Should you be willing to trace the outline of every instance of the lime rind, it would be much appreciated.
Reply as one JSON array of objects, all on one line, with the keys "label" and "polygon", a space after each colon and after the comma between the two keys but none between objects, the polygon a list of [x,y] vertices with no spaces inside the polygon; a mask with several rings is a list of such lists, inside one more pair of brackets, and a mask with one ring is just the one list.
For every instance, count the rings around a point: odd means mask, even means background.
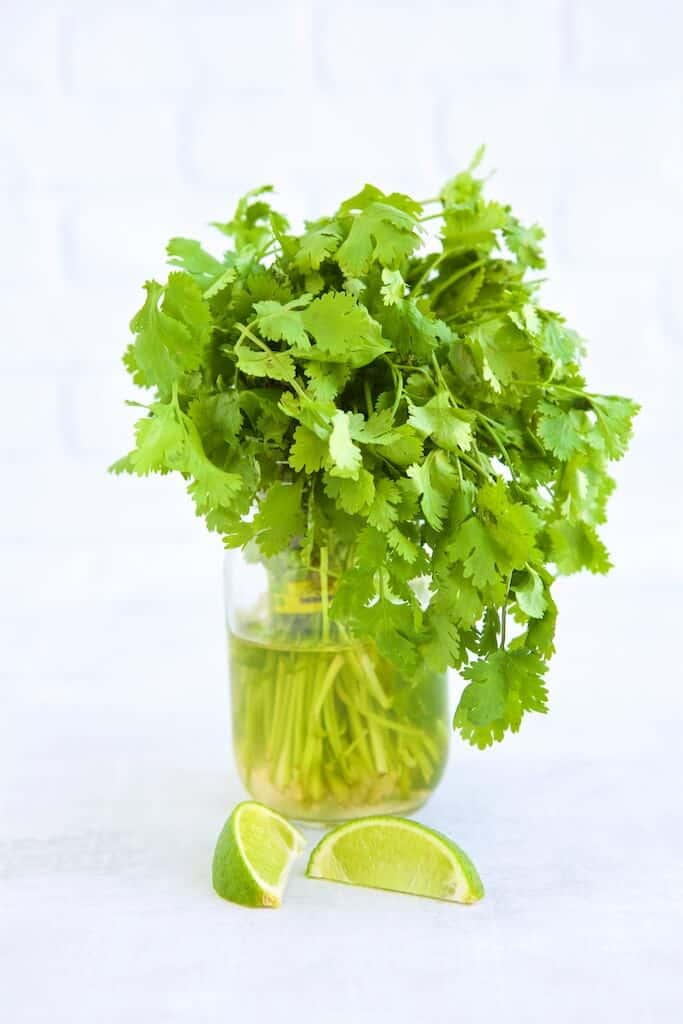
[{"label": "lime rind", "polygon": [[[251,801],[245,801],[236,806],[219,835],[213,859],[212,874],[214,889],[224,899],[249,907],[279,907],[292,866],[305,845],[304,837],[283,817],[264,805]],[[263,863],[272,865],[274,877],[266,878]]]},{"label": "lime rind", "polygon": [[474,903],[484,896],[484,888],[476,868],[467,854],[450,837],[409,819],[382,815],[371,816],[341,825],[324,836],[311,853],[306,871],[308,877],[429,897],[453,902]]}]

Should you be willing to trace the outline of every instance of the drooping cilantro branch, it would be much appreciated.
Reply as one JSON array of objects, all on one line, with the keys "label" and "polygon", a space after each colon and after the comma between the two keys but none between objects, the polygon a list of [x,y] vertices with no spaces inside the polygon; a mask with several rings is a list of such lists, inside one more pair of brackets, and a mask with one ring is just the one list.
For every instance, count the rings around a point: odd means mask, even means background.
[{"label": "drooping cilantro branch", "polygon": [[[297,234],[259,188],[241,199],[231,220],[215,225],[231,242],[219,259],[191,239],[173,238],[167,247],[173,270],[165,283],[147,282],[145,303],[130,323],[134,338],[123,359],[136,384],[156,394],[146,416],[136,424],[136,448],[112,467],[119,473],[181,472],[199,513],[228,546],[254,545],[266,559],[288,552],[320,577],[322,640],[344,633],[371,644],[410,678],[455,667],[466,681],[454,722],[466,740],[483,748],[518,728],[526,712],[547,710],[546,669],[554,650],[556,608],[551,591],[557,574],[608,571],[611,562],[598,533],[614,486],[607,465],[625,454],[637,405],[629,399],[587,392],[581,370],[584,343],[559,315],[538,304],[538,281],[527,275],[544,267],[541,228],[523,226],[507,206],[486,197],[476,162],[423,203],[369,185]],[[378,729],[381,685],[355,656],[330,663],[316,685],[334,694],[335,706],[312,699],[302,673],[297,701],[325,720],[325,734],[339,756],[385,766],[392,756],[427,766],[429,745],[400,751],[394,722],[391,743]],[[315,781],[320,749],[306,746],[295,729],[278,753],[278,771],[284,779],[299,755]],[[294,713],[281,702],[269,717],[271,747]],[[333,711],[346,701],[350,737],[340,734]],[[439,224],[438,249],[425,250],[426,232]],[[418,580],[429,582],[427,600],[418,598]],[[357,777],[349,767],[344,786]]]}]

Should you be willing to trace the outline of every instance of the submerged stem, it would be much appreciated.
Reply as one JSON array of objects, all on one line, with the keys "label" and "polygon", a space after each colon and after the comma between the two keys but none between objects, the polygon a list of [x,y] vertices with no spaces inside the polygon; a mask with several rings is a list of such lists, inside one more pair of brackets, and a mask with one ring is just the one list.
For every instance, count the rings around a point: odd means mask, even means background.
[{"label": "submerged stem", "polygon": [[[442,772],[447,740],[445,686],[441,676],[408,681],[381,657],[372,644],[358,642],[342,628],[339,642],[303,641],[300,615],[295,633],[268,644],[231,637],[235,748],[243,778],[254,796],[292,816],[329,821],[359,813],[381,813],[410,808],[423,800]],[[321,597],[329,570],[329,548],[320,549]]]}]

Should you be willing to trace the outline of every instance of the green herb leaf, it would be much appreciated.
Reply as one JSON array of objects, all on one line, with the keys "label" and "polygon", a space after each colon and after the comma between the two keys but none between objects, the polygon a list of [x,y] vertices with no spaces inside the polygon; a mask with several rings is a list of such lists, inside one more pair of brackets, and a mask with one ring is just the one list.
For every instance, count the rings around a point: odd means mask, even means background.
[{"label": "green herb leaf", "polygon": [[566,461],[575,453],[585,448],[587,429],[589,425],[585,412],[573,409],[567,410],[544,401],[539,407],[540,413],[537,431],[540,438],[546,447],[562,461]]},{"label": "green herb leaf", "polygon": [[363,366],[390,350],[390,346],[383,342],[379,326],[351,295],[340,293],[327,293],[312,302],[301,314],[302,324],[315,340],[316,344],[310,351],[302,354],[310,358],[333,363],[347,363],[356,368]]},{"label": "green herb leaf", "polygon": [[453,723],[467,741],[483,749],[495,740],[501,740],[507,730],[518,732],[524,712],[533,711],[543,713],[547,712],[547,689],[543,681],[546,665],[535,652],[522,648],[507,650],[497,650],[487,658],[465,668],[462,672],[464,678],[470,680],[462,694]]},{"label": "green herb leaf", "polygon": [[131,329],[136,336],[129,365],[136,374],[136,381],[148,387],[156,387],[161,395],[167,397],[183,372],[199,366],[201,355],[193,341],[192,334],[187,326],[160,310],[159,304],[165,288],[153,280],[145,284],[147,299],[131,322]]},{"label": "green herb leaf", "polygon": [[279,481],[274,482],[260,503],[258,512],[254,519],[254,535],[263,554],[267,556],[273,556],[288,547],[292,541],[302,535],[305,529],[305,516],[302,504],[303,480],[292,484]]},{"label": "green herb leaf", "polygon": [[277,381],[283,381],[291,383],[294,379],[296,374],[294,362],[287,353],[272,351],[257,351],[244,346],[237,349],[237,365],[241,371],[253,377],[262,377]]},{"label": "green herb leaf", "polygon": [[468,451],[472,443],[471,414],[452,407],[448,392],[441,391],[421,407],[410,403],[410,414],[409,421],[423,436],[431,436],[438,446],[447,451]]},{"label": "green herb leaf", "polygon": [[533,618],[542,618],[547,608],[547,604],[543,582],[539,574],[530,568],[526,573],[523,582],[515,586],[515,595],[519,606],[526,615]]},{"label": "green herb leaf", "polygon": [[379,189],[367,184],[362,191],[342,204],[337,215],[339,219],[351,216],[352,220],[348,234],[336,254],[336,260],[347,277],[357,277],[366,273],[372,261],[376,261],[382,266],[392,268],[411,254],[420,243],[417,218],[421,211],[421,206],[406,196],[394,193],[386,197]]},{"label": "green herb leaf", "polygon": [[318,270],[323,262],[335,253],[339,245],[342,237],[342,233],[338,225],[333,221],[327,221],[318,226],[311,225],[301,238],[295,261],[299,269],[305,271]]},{"label": "green herb leaf", "polygon": [[[586,345],[558,314],[539,305],[539,283],[527,274],[544,267],[542,228],[523,225],[505,203],[488,197],[482,150],[424,206],[406,195],[367,185],[330,215],[308,222],[298,235],[271,203],[271,186],[254,189],[238,200],[233,215],[214,224],[230,246],[219,260],[194,239],[172,237],[167,250],[172,269],[166,282],[147,281],[145,302],[133,318],[124,364],[135,384],[152,390],[151,402],[135,426],[135,448],[111,466],[115,473],[179,475],[209,529],[219,532],[226,547],[245,546],[269,560],[272,578],[328,578],[329,616],[320,638],[327,643],[331,621],[393,662],[398,678],[413,681],[454,666],[466,681],[454,722],[466,740],[483,748],[520,727],[525,713],[546,711],[545,672],[553,652],[557,609],[550,591],[555,575],[609,570],[610,558],[599,534],[615,484],[608,468],[626,452],[638,406],[631,399],[589,392],[580,371]],[[386,755],[376,735],[342,735],[325,716],[309,733],[355,753],[383,775]],[[353,677],[362,703],[364,684],[385,711],[380,683],[361,666]],[[303,616],[278,615],[299,643]],[[439,226],[439,237],[424,246],[423,219]]]},{"label": "green herb leaf", "polygon": [[360,450],[352,440],[349,414],[338,410],[332,418],[332,431],[329,441],[329,453],[333,465],[330,471],[332,476],[350,478],[357,481],[362,461],[362,456]]},{"label": "green herb leaf", "polygon": [[319,437],[311,430],[303,425],[299,425],[294,431],[294,440],[289,453],[289,464],[298,472],[303,471],[310,474],[315,472],[321,468],[328,452],[328,443]]},{"label": "green herb leaf", "polygon": [[285,305],[275,300],[265,300],[255,303],[254,307],[257,313],[257,326],[263,336],[274,341],[285,341],[291,345],[306,349],[311,346],[303,324],[301,309],[311,301],[311,295],[305,294]]},{"label": "green herb leaf", "polygon": [[[203,289],[210,287],[218,279],[226,273],[226,266],[204,250],[198,241],[181,237],[171,238],[167,246],[168,262],[173,265],[181,268],[191,275]],[[233,267],[229,269],[233,280],[237,274]]]}]

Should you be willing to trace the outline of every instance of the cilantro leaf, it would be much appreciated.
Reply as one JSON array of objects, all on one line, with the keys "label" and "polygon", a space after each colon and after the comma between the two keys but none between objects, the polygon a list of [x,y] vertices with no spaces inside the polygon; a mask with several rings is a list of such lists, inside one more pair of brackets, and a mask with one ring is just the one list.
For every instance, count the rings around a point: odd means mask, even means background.
[{"label": "cilantro leaf", "polygon": [[478,661],[462,670],[462,676],[470,681],[463,692],[455,714],[454,724],[466,740],[482,749],[502,739],[507,730],[518,732],[524,712],[532,711],[547,713],[547,689],[543,680],[547,666],[535,652],[522,648],[506,650],[497,650],[485,660]]},{"label": "cilantro leaf", "polygon": [[[329,620],[392,663],[397,679],[412,682],[454,666],[466,681],[454,722],[466,740],[482,748],[519,729],[524,713],[546,710],[545,672],[553,653],[557,611],[550,589],[557,574],[609,571],[610,559],[599,534],[615,484],[608,466],[626,453],[638,407],[631,399],[590,392],[581,371],[586,344],[559,314],[541,307],[532,271],[543,268],[543,229],[522,224],[507,205],[488,196],[480,149],[471,164],[425,203],[369,185],[297,233],[271,203],[271,185],[255,189],[240,198],[231,217],[213,224],[228,240],[228,250],[218,259],[193,238],[173,237],[166,250],[172,268],[165,283],[147,281],[144,303],[131,322],[132,337],[123,362],[136,385],[152,389],[152,399],[134,428],[135,447],[110,468],[118,474],[179,473],[198,513],[228,547],[249,545],[250,557],[262,559],[272,581],[328,576]],[[304,616],[275,614],[284,645],[300,643]],[[360,668],[358,700],[364,683],[382,705],[382,686]],[[381,771],[386,757],[374,736],[364,754]],[[311,644],[328,609],[304,623]],[[422,220],[439,226],[425,246]],[[393,710],[397,713],[414,688],[405,685]],[[328,620],[319,637],[331,639]]]},{"label": "cilantro leaf", "polygon": [[544,584],[539,574],[534,569],[530,568],[526,571],[523,582],[515,584],[515,594],[518,605],[527,616],[534,618],[542,618],[547,608]]},{"label": "cilantro leaf", "polygon": [[136,448],[126,456],[126,470],[139,475],[147,475],[153,472],[167,472],[174,462],[178,452],[182,451],[185,444],[185,432],[177,416],[175,409],[169,404],[155,403],[150,409],[149,417],[138,420],[135,426]]},{"label": "cilantro leaf", "polygon": [[286,218],[274,210],[268,201],[264,200],[263,196],[273,191],[272,185],[263,185],[249,191],[239,200],[232,218],[226,222],[212,222],[213,226],[233,240],[237,252],[265,246],[273,237],[276,232],[280,234],[284,233],[289,226]]},{"label": "cilantro leaf", "polygon": [[370,414],[366,420],[360,415],[355,415],[351,422],[351,432],[354,439],[364,443],[384,446],[392,444],[401,436],[394,427],[392,414],[390,410],[383,410],[377,413]]},{"label": "cilantro leaf", "polygon": [[147,295],[145,303],[131,321],[131,329],[136,336],[129,365],[135,368],[137,382],[147,387],[156,387],[162,396],[169,397],[173,384],[177,382],[184,369],[191,369],[199,365],[200,355],[192,344],[192,335],[186,326],[160,310],[159,303],[164,291],[164,287],[153,280],[144,284]]},{"label": "cilantro leaf", "polygon": [[310,302],[312,296],[305,294],[296,299],[284,304],[275,300],[265,300],[255,303],[254,307],[257,313],[257,325],[262,335],[270,340],[277,341],[285,341],[291,345],[306,349],[310,348],[310,343],[304,327],[300,310]]},{"label": "cilantro leaf", "polygon": [[438,588],[427,609],[425,616],[425,623],[427,638],[423,650],[428,665],[436,672],[445,672],[451,665],[460,666],[463,646],[461,631],[454,615],[454,605],[449,587],[443,586]]},{"label": "cilantro leaf", "polygon": [[585,568],[594,573],[607,573],[611,567],[608,552],[596,532],[594,527],[584,522],[571,522],[563,520],[556,520],[548,528],[551,544],[551,558],[561,574],[573,574]]},{"label": "cilantro leaf", "polygon": [[204,515],[219,506],[231,506],[244,485],[240,474],[226,472],[214,465],[194,448],[190,448],[184,466],[186,472],[194,477],[186,489],[194,500],[198,515]]},{"label": "cilantro leaf", "polygon": [[386,196],[379,190],[367,184],[362,191],[341,205],[337,217],[338,221],[351,215],[352,221],[347,235],[336,254],[336,260],[346,276],[353,278],[366,273],[372,261],[376,261],[385,267],[394,268],[398,262],[410,255],[420,243],[417,218],[421,211],[421,206],[406,196],[394,193]]},{"label": "cilantro leaf", "polygon": [[358,473],[357,480],[346,477],[333,476],[329,474],[325,474],[324,487],[325,492],[329,497],[334,499],[341,510],[350,514],[355,514],[368,511],[374,500],[375,494],[375,488],[373,476],[365,468],[361,468]]},{"label": "cilantro leaf", "polygon": [[309,474],[321,469],[328,452],[328,445],[325,439],[321,438],[306,426],[300,424],[294,431],[294,440],[289,453],[289,464],[298,472],[304,471]]},{"label": "cilantro leaf", "polygon": [[421,459],[423,454],[423,443],[413,427],[408,424],[402,424],[392,430],[391,440],[384,442],[382,454],[389,462],[402,467],[407,467]]},{"label": "cilantro leaf", "polygon": [[616,396],[595,395],[588,396],[597,418],[596,425],[597,433],[601,445],[610,459],[620,459],[625,453],[632,435],[633,419],[639,410],[638,404],[629,399]]},{"label": "cilantro leaf", "polygon": [[386,478],[381,478],[376,486],[373,501],[368,513],[368,524],[386,534],[396,523],[398,516],[397,506],[400,501],[400,492],[396,484]]},{"label": "cilantro leaf", "polygon": [[539,339],[541,350],[557,364],[561,366],[566,366],[577,363],[584,351],[584,343],[578,334],[573,330],[566,328],[558,316],[549,314],[545,311],[541,311],[542,321],[542,329]]},{"label": "cilantro leaf", "polygon": [[566,461],[575,453],[585,449],[587,430],[589,426],[585,412],[574,409],[567,410],[544,401],[539,407],[540,413],[537,430],[538,435],[548,449],[560,460]]},{"label": "cilantro leaf", "polygon": [[414,464],[407,469],[407,476],[414,480],[421,498],[421,506],[427,522],[436,530],[441,530],[448,505],[450,493],[456,485],[457,480],[454,472],[444,455],[440,452],[431,452],[422,465]]},{"label": "cilantro leaf", "polygon": [[395,305],[401,301],[404,295],[406,285],[399,270],[391,270],[385,267],[382,271],[382,278],[383,284],[380,290],[385,305]]},{"label": "cilantro leaf", "polygon": [[[173,265],[181,268],[191,275],[203,290],[207,289],[226,273],[226,266],[206,251],[197,240],[175,237],[170,240],[167,246],[168,262]],[[229,268],[231,272],[233,281],[236,276],[235,268]]]},{"label": "cilantro leaf", "polygon": [[211,336],[212,324],[210,309],[196,281],[188,274],[173,272],[169,276],[165,289],[162,305],[162,313],[185,325],[192,342],[191,346],[184,346],[177,356],[179,364],[186,370],[194,370],[200,364]]},{"label": "cilantro leaf", "polygon": [[537,269],[545,268],[545,261],[541,248],[541,244],[545,236],[544,231],[537,223],[526,229],[516,218],[510,217],[505,227],[504,232],[506,243],[511,252],[515,254],[522,266]]},{"label": "cilantro leaf", "polygon": [[449,393],[440,391],[422,407],[409,403],[410,411],[409,421],[423,436],[431,436],[440,447],[448,451],[468,451],[472,443],[471,413],[452,407]]},{"label": "cilantro leaf", "polygon": [[469,342],[475,346],[482,361],[482,376],[494,392],[501,393],[504,387],[514,386],[518,380],[532,381],[538,377],[538,354],[530,344],[526,334],[512,323],[495,320],[490,322],[477,324],[469,332]]},{"label": "cilantro leaf", "polygon": [[486,526],[476,518],[470,518],[460,528],[450,547],[450,553],[453,558],[461,562],[466,576],[471,578],[476,587],[483,590],[499,578],[497,559],[504,557],[497,547]]},{"label": "cilantro leaf", "polygon": [[332,418],[332,430],[329,440],[329,454],[333,465],[330,471],[332,476],[350,478],[357,481],[362,461],[362,456],[359,448],[354,444],[351,434],[350,417],[348,413],[337,411]]},{"label": "cilantro leaf", "polygon": [[421,363],[427,363],[440,341],[452,341],[453,335],[449,327],[442,321],[425,313],[415,301],[405,299],[395,302],[388,308],[384,303],[381,309],[376,309],[375,314],[382,326],[383,336],[391,342],[391,348],[404,357],[416,359]]},{"label": "cilantro leaf", "polygon": [[313,397],[321,403],[331,402],[344,389],[351,375],[351,369],[348,365],[335,363],[318,363],[311,361],[307,361],[304,366],[304,372],[309,381],[309,389]]},{"label": "cilantro leaf", "polygon": [[499,554],[498,563],[504,571],[521,568],[528,562],[540,560],[540,553],[536,547],[536,538],[541,525],[541,521],[536,511],[524,503],[511,500],[509,489],[499,476],[495,484],[486,484],[478,491],[478,505],[480,513],[485,517],[488,531],[498,547]]},{"label": "cilantro leaf", "polygon": [[318,270],[323,262],[334,254],[339,246],[342,236],[341,228],[333,221],[326,221],[318,225],[310,225],[300,240],[300,244],[295,259],[296,264],[300,270],[305,271]]},{"label": "cilantro leaf", "polygon": [[204,447],[209,453],[218,452],[228,446],[235,446],[238,442],[238,437],[242,424],[242,415],[239,396],[234,390],[207,395],[202,394],[191,402],[188,412],[202,438]]},{"label": "cilantro leaf", "polygon": [[315,340],[316,344],[310,351],[302,354],[308,357],[332,363],[347,363],[356,368],[362,367],[384,353],[390,351],[390,346],[383,342],[379,326],[352,296],[342,293],[327,293],[312,302],[301,314],[302,324]]},{"label": "cilantro leaf", "polygon": [[236,349],[238,367],[243,372],[253,377],[262,377],[290,383],[294,380],[296,373],[295,365],[290,355],[285,352],[255,350],[242,345]]},{"label": "cilantro leaf", "polygon": [[290,543],[305,531],[305,514],[302,504],[303,480],[292,484],[279,481],[274,482],[260,503],[258,511],[254,519],[254,535],[259,547],[265,556],[273,556],[288,547]]}]

